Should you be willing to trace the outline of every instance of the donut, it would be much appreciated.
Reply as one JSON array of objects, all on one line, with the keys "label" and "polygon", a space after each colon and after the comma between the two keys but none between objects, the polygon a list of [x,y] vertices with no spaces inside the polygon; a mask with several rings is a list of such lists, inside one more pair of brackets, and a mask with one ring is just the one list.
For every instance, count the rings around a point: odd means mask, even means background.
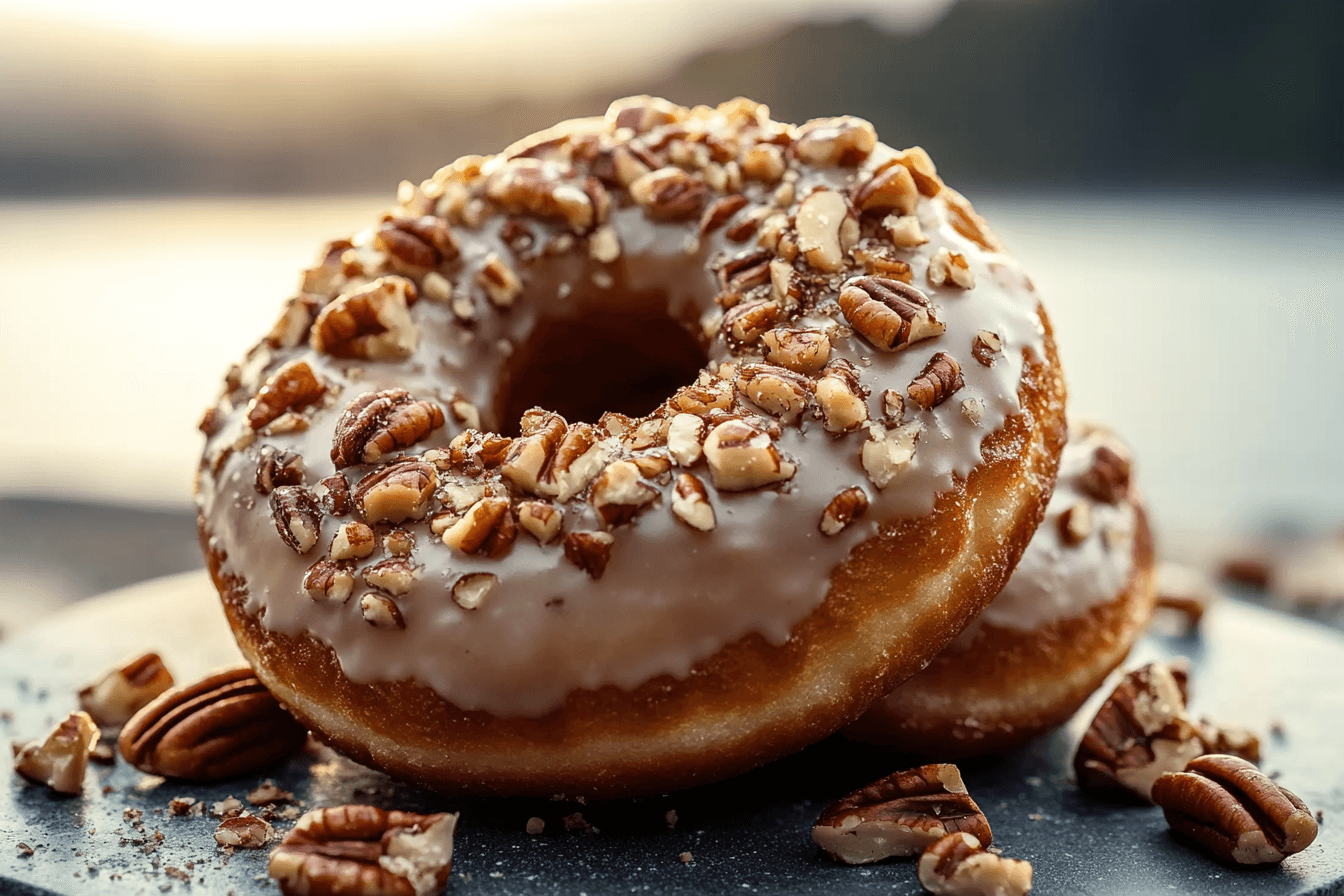
[{"label": "donut", "polygon": [[319,736],[357,761],[443,793],[611,796],[667,791],[744,771],[831,734],[944,647],[1002,586],[1044,511],[1065,439],[1064,387],[1049,324],[1030,280],[963,196],[945,186],[925,151],[880,145],[870,123],[849,116],[784,125],[748,99],[693,109],[642,96],[613,103],[605,116],[564,122],[489,157],[462,157],[420,184],[402,183],[396,205],[367,230],[327,245],[272,328],[231,371],[201,426],[207,437],[197,482],[200,540],[240,650],[272,693]]},{"label": "donut", "polygon": [[852,738],[942,756],[962,757],[1005,750],[1044,733],[1069,719],[1121,661],[1147,626],[1155,605],[1155,569],[1153,539],[1140,493],[1131,481],[1132,457],[1126,445],[1107,429],[1092,425],[1072,429],[1046,516],[1002,592],[930,665],[890,692],[844,732]]}]

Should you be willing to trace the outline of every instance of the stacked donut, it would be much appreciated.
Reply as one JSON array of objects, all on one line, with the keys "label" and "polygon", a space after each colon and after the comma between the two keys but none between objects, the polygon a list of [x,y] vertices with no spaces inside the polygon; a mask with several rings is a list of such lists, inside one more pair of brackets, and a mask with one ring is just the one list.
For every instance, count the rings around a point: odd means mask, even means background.
[{"label": "stacked donut", "polygon": [[[489,157],[463,157],[418,185],[403,182],[396,205],[369,229],[328,245],[271,330],[227,376],[223,394],[201,424],[208,438],[197,481],[200,540],[239,646],[265,685],[318,735],[359,761],[440,791],[604,796],[656,792],[726,777],[837,732],[952,645],[952,654],[991,636],[1014,657],[1013,632],[1047,629],[1050,643],[1070,637],[1069,611],[1130,623],[1145,612],[1095,594],[1057,611],[1029,608],[1045,585],[1009,590],[967,631],[1008,580],[1046,512],[1066,440],[1063,381],[1046,315],[1026,274],[922,150],[887,147],[865,120],[844,117],[784,125],[750,100],[688,109],[651,97],[617,101],[604,117],[564,122]],[[1128,549],[1140,561],[1149,544],[1125,477],[1110,500],[1091,489],[1092,459],[1043,531],[1100,568]],[[896,708],[963,732],[971,715],[929,711],[935,697]],[[1095,432],[1076,449],[1093,458],[1124,450]],[[1129,647],[1128,628],[1106,637],[1104,666]]]}]

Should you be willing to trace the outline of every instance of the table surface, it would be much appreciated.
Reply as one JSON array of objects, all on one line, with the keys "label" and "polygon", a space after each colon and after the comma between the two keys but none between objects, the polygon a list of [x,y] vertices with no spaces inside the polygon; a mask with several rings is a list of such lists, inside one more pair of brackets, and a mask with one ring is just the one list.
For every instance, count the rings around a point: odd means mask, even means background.
[{"label": "table surface", "polygon": [[[1137,647],[1131,663],[1183,654],[1192,660],[1193,712],[1265,733],[1277,722],[1283,734],[1264,737],[1264,767],[1325,817],[1316,844],[1278,867],[1246,871],[1221,866],[1173,841],[1158,809],[1093,802],[1075,791],[1068,770],[1073,745],[1101,699],[1099,694],[1061,731],[1004,757],[961,764],[968,787],[985,811],[1004,854],[1033,862],[1036,894],[1265,894],[1301,896],[1344,893],[1344,777],[1339,744],[1344,733],[1344,691],[1334,681],[1344,662],[1344,635],[1232,599],[1214,608],[1198,637],[1150,636]],[[317,747],[269,773],[307,808],[355,801],[402,808],[462,811],[451,893],[534,894],[921,893],[910,861],[895,860],[868,867],[844,867],[822,858],[808,836],[811,822],[830,800],[916,760],[834,739],[730,781],[663,796],[588,805],[527,799],[450,800],[407,787]],[[0,893],[33,894],[276,893],[265,873],[266,849],[225,855],[213,842],[214,819],[168,817],[168,800],[181,795],[211,801],[247,794],[262,775],[204,787],[146,777],[118,761],[115,767],[91,766],[82,796],[61,798],[12,774],[0,794]],[[20,641],[0,647],[0,711],[9,738],[36,736],[74,707],[76,688],[115,662],[141,650],[158,649],[181,682],[233,661],[238,657],[207,577],[195,572],[144,583],[82,603],[29,630]],[[122,813],[140,808],[147,832],[162,831],[163,842],[148,854]],[[566,833],[560,819],[580,810],[600,833]],[[544,834],[530,837],[523,828],[532,815],[547,821]],[[31,858],[19,854],[19,841],[36,848]],[[667,810],[677,811],[676,827],[665,824]]]}]

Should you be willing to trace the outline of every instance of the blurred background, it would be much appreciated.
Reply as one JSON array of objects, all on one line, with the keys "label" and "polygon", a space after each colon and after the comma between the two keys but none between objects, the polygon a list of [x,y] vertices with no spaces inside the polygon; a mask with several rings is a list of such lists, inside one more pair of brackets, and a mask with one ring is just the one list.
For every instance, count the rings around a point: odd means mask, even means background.
[{"label": "blurred background", "polygon": [[11,634],[63,604],[123,584],[199,566],[189,488],[201,442],[194,426],[229,364],[266,330],[322,242],[363,227],[390,201],[401,178],[418,181],[462,153],[489,152],[564,117],[601,114],[612,98],[647,91],[690,105],[750,95],[787,122],[847,112],[871,119],[886,143],[927,147],[947,180],[968,194],[1032,273],[1053,314],[1076,415],[1111,422],[1135,447],[1166,555],[1202,564],[1249,538],[1334,532],[1344,521],[1344,379],[1339,340],[1344,311],[1344,5],[1334,0],[1128,0],[580,0],[400,0],[395,4],[250,0],[202,5],[139,0],[0,0],[0,625]]}]

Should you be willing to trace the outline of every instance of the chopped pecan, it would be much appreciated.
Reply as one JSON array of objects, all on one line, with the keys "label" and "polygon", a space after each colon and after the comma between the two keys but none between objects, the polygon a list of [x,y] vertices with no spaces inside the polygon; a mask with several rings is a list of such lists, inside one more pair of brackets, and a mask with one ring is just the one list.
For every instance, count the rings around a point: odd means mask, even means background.
[{"label": "chopped pecan", "polygon": [[758,407],[788,423],[795,422],[807,405],[813,384],[803,376],[783,367],[765,364],[743,364],[738,371],[737,388]]},{"label": "chopped pecan", "polygon": [[1317,838],[1318,823],[1301,799],[1266,776],[1255,765],[1239,757],[1213,754],[1191,760],[1182,772],[1164,773],[1152,786],[1152,800],[1161,807],[1172,830],[1179,837],[1200,846],[1222,861],[1240,864],[1277,863],[1309,846]]},{"label": "chopped pecan", "polygon": [[[454,467],[469,476],[477,475],[485,470],[499,466],[505,461],[516,440],[493,433],[481,433],[471,428],[460,433],[451,440],[447,453],[447,466]],[[424,454],[426,458],[434,457],[437,465],[443,466],[443,453],[431,451]]]},{"label": "chopped pecan", "polygon": [[688,467],[693,465],[701,458],[703,441],[706,433],[704,420],[695,414],[681,413],[675,415],[669,423],[667,434],[667,446],[671,456],[679,465]]},{"label": "chopped pecan", "polygon": [[825,431],[836,433],[851,432],[868,420],[868,412],[863,389],[860,384],[857,371],[851,363],[842,359],[838,359],[827,364],[815,387],[817,404],[823,418]]},{"label": "chopped pecan", "polygon": [[972,834],[961,832],[947,835],[928,847],[920,857],[917,868],[919,881],[928,892],[937,896],[1026,896],[1032,889],[1033,869],[1029,862],[1006,858],[983,848],[980,840]]},{"label": "chopped pecan", "polygon": [[80,690],[78,696],[81,708],[100,726],[114,727],[121,726],[145,705],[172,686],[173,678],[157,653],[146,653],[107,672],[96,681]]},{"label": "chopped pecan", "polygon": [[817,528],[825,535],[830,536],[837,535],[853,521],[865,513],[869,505],[869,500],[864,490],[856,486],[841,490],[824,509]]},{"label": "chopped pecan", "polygon": [[249,849],[261,848],[269,842],[273,834],[272,826],[264,819],[246,813],[226,818],[220,823],[214,834],[214,839],[220,846]]},{"label": "chopped pecan", "polygon": [[850,864],[867,864],[890,857],[915,855],[949,833],[962,832],[972,834],[988,845],[993,836],[985,816],[968,793],[956,766],[951,764],[932,764],[895,773],[848,795],[824,809],[811,830],[813,839],[832,859]]},{"label": "chopped pecan", "polygon": [[947,248],[939,248],[930,261],[927,273],[928,282],[934,286],[953,285],[963,289],[972,289],[975,284],[974,276],[964,255],[950,252]]},{"label": "chopped pecan", "polygon": [[300,410],[320,400],[325,393],[325,386],[306,362],[297,360],[286,363],[273,374],[250,401],[247,410],[248,424],[254,430],[261,429],[287,412]]},{"label": "chopped pecan", "polygon": [[343,474],[338,473],[320,480],[314,488],[314,493],[324,511],[333,516],[342,516],[349,512],[352,506],[349,485]]},{"label": "chopped pecan", "polygon": [[426,896],[443,891],[452,869],[453,837],[458,814],[423,815],[398,811],[386,811],[372,806],[348,805],[315,810],[304,815],[271,854],[267,871],[286,896]]},{"label": "chopped pecan", "polygon": [[272,349],[284,349],[293,348],[306,341],[313,322],[323,303],[317,296],[301,294],[287,300],[281,315],[266,337],[266,342]]},{"label": "chopped pecan", "polygon": [[629,185],[630,196],[641,206],[652,219],[672,221],[698,216],[709,195],[708,185],[698,177],[676,167],[664,167],[645,174]]},{"label": "chopped pecan", "polygon": [[699,478],[689,473],[680,473],[677,478],[671,502],[671,510],[674,515],[688,525],[701,531],[712,531],[716,525],[716,516],[712,505],[709,501],[706,488]]},{"label": "chopped pecan", "polygon": [[322,512],[311,492],[300,486],[282,486],[273,491],[270,498],[270,508],[275,525],[283,541],[298,554],[304,554],[315,545],[321,530]]},{"label": "chopped pecan", "polygon": [[782,459],[770,435],[765,431],[744,420],[734,419],[725,421],[712,429],[706,438],[703,449],[715,486],[721,490],[732,491],[752,489],[791,479],[797,470],[794,464]]},{"label": "chopped pecan", "polygon": [[918,376],[911,382],[907,389],[907,395],[915,405],[924,410],[928,410],[939,405],[954,393],[964,386],[959,363],[943,351],[934,354]]},{"label": "chopped pecan", "polygon": [[169,690],[138,712],[122,730],[118,743],[121,754],[133,767],[150,774],[200,781],[213,781],[255,772],[296,752],[306,740],[307,731],[284,710],[251,670],[244,667],[216,673],[192,685]]},{"label": "chopped pecan", "polygon": [[769,184],[777,182],[785,174],[786,166],[782,148],[772,143],[759,143],[744,150],[739,162],[744,177]]},{"label": "chopped pecan", "polygon": [[980,425],[984,416],[985,408],[984,402],[980,399],[976,398],[968,398],[961,402],[960,407],[962,415],[967,421],[976,426]]},{"label": "chopped pecan", "polygon": [[373,627],[388,630],[400,630],[405,628],[404,618],[397,604],[389,597],[382,594],[370,592],[363,595],[360,599],[359,605],[362,617]]},{"label": "chopped pecan", "polygon": [[590,424],[580,423],[567,427],[538,478],[536,492],[564,502],[580,492],[601,471],[606,458],[606,451],[600,439],[600,432]]},{"label": "chopped pecan", "polygon": [[392,595],[400,596],[409,592],[420,576],[420,569],[404,557],[388,557],[363,569],[362,578],[366,584]]},{"label": "chopped pecan", "polygon": [[507,497],[486,497],[474,504],[459,520],[444,531],[441,537],[444,543],[466,554],[479,553],[492,558],[499,557],[511,547],[516,537],[516,523]]},{"label": "chopped pecan", "polygon": [[361,463],[375,463],[394,451],[406,448],[425,438],[445,422],[444,412],[435,402],[414,399],[407,391],[398,388],[361,394],[347,406],[335,424],[331,457],[338,469]]},{"label": "chopped pecan", "polygon": [[303,581],[303,588],[314,601],[329,601],[341,603],[349,600],[355,581],[350,563],[321,559],[306,571]]},{"label": "chopped pecan", "polygon": [[886,231],[891,242],[896,248],[914,248],[928,242],[918,218],[913,215],[898,216],[893,214],[883,219],[882,226]]},{"label": "chopped pecan", "polygon": [[881,398],[883,419],[890,426],[896,426],[901,423],[904,415],[904,397],[898,390],[889,389],[883,391]]},{"label": "chopped pecan", "polygon": [[918,423],[910,423],[890,431],[878,424],[869,425],[870,436],[861,448],[861,462],[871,481],[880,489],[885,488],[908,468],[914,457],[916,442],[923,429]]},{"label": "chopped pecan", "polygon": [[600,579],[610,559],[611,549],[614,539],[608,532],[572,532],[565,536],[563,543],[564,554],[567,560],[590,575],[594,579]]},{"label": "chopped pecan", "polygon": [[418,342],[418,331],[407,310],[415,301],[417,294],[413,282],[401,277],[384,277],[339,296],[322,309],[312,329],[310,343],[315,350],[337,357],[386,360],[410,357]]},{"label": "chopped pecan", "polygon": [[718,301],[725,306],[735,304],[749,291],[770,281],[770,264],[774,257],[773,253],[767,250],[755,250],[744,255],[724,261],[718,268],[718,276],[723,293]]},{"label": "chopped pecan", "polygon": [[1244,729],[1222,727],[1206,719],[1201,719],[1198,724],[1198,733],[1206,754],[1225,754],[1235,756],[1256,764],[1261,760],[1260,740],[1254,733]]},{"label": "chopped pecan", "polygon": [[265,445],[259,450],[257,471],[254,484],[256,491],[264,495],[270,494],[276,487],[286,485],[303,485],[305,469],[303,458],[295,452]]},{"label": "chopped pecan", "polygon": [[549,502],[541,501],[525,501],[518,506],[518,524],[536,538],[540,543],[545,544],[553,540],[560,530],[563,520],[563,511]]},{"label": "chopped pecan", "polygon": [[765,360],[805,375],[812,375],[819,371],[829,360],[831,345],[828,335],[818,330],[777,327],[761,334],[761,340],[765,348]]},{"label": "chopped pecan", "polygon": [[828,273],[836,272],[843,266],[844,252],[841,243],[841,229],[849,213],[848,202],[842,194],[835,191],[822,189],[813,192],[804,198],[797,211],[796,225],[798,249],[813,268]]},{"label": "chopped pecan", "polygon": [[341,525],[333,538],[329,551],[330,558],[334,560],[362,559],[372,554],[375,546],[375,538],[372,529],[363,523],[352,521]]},{"label": "chopped pecan", "polygon": [[684,413],[704,417],[716,411],[723,411],[731,406],[734,397],[732,385],[725,380],[702,372],[696,384],[679,389],[668,402],[669,408],[675,413]]},{"label": "chopped pecan", "polygon": [[70,714],[43,739],[25,743],[15,742],[13,748],[15,770],[25,778],[46,785],[58,793],[77,794],[81,792],[88,761],[100,737],[98,726],[87,712],[78,711]]},{"label": "chopped pecan", "polygon": [[949,221],[957,232],[989,252],[999,252],[1003,250],[1002,245],[984,220],[975,211],[968,200],[960,194],[949,188],[945,188],[943,192],[948,210]]},{"label": "chopped pecan", "polygon": [[495,574],[486,572],[465,573],[456,580],[451,588],[451,595],[454,601],[464,609],[471,610],[478,608],[489,593],[498,583],[498,578]]},{"label": "chopped pecan", "polygon": [[659,495],[659,490],[643,481],[641,472],[634,462],[627,460],[619,460],[607,465],[594,482],[588,501],[605,526],[612,527],[628,521],[634,517],[642,507],[654,501]]},{"label": "chopped pecan", "polygon": [[605,120],[612,129],[629,128],[634,134],[639,135],[664,125],[677,123],[685,118],[686,110],[678,105],[660,97],[642,95],[618,99],[610,104],[605,115]]},{"label": "chopped pecan", "polygon": [[737,343],[748,344],[755,342],[761,335],[775,325],[781,318],[781,307],[773,300],[763,299],[743,302],[732,307],[723,315],[722,328]]},{"label": "chopped pecan", "polygon": [[389,216],[380,226],[374,237],[374,247],[414,268],[431,269],[458,257],[460,251],[458,243],[447,222],[440,218],[429,215],[418,217]]},{"label": "chopped pecan", "polygon": [[917,146],[903,151],[897,154],[896,161],[910,171],[916,185],[922,195],[929,197],[937,196],[944,186],[931,159],[925,150]]},{"label": "chopped pecan", "polygon": [[355,487],[352,496],[354,505],[367,522],[387,521],[395,523],[408,519],[420,519],[426,514],[438,479],[435,467],[420,460],[408,458],[386,464],[363,477]]},{"label": "chopped pecan", "polygon": [[996,334],[987,330],[981,330],[976,333],[972,343],[972,354],[976,361],[982,365],[988,367],[992,366],[997,357],[1002,351],[1002,339]]},{"label": "chopped pecan", "polygon": [[429,271],[421,281],[421,290],[424,296],[433,301],[445,304],[451,303],[453,296],[453,284],[445,277],[436,271]]},{"label": "chopped pecan", "polygon": [[894,251],[889,247],[878,245],[873,241],[867,240],[852,248],[851,254],[855,260],[862,264],[866,273],[871,276],[896,280],[909,284],[913,282],[913,273],[909,263],[896,257]]},{"label": "chopped pecan", "polygon": [[1072,505],[1059,515],[1058,522],[1059,534],[1062,543],[1068,546],[1076,546],[1088,538],[1093,533],[1093,524],[1091,506],[1083,500]]},{"label": "chopped pecan", "polygon": [[527,213],[540,217],[562,218],[574,230],[581,233],[591,229],[599,220],[605,205],[605,191],[594,202],[594,190],[602,189],[595,183],[588,188],[565,178],[563,170],[555,163],[526,158],[512,158],[490,176],[486,184],[486,195],[511,213]]},{"label": "chopped pecan", "polygon": [[917,342],[940,335],[945,331],[945,325],[939,320],[927,297],[918,288],[897,280],[872,277],[861,277],[847,283],[840,291],[837,300],[845,319],[867,341],[883,351],[897,351]]},{"label": "chopped pecan", "polygon": [[855,188],[852,195],[853,204],[861,212],[894,213],[899,216],[912,215],[917,205],[919,194],[914,179],[909,170],[902,165],[893,163],[881,169]]},{"label": "chopped pecan", "polygon": [[589,237],[589,255],[595,260],[604,264],[609,264],[616,261],[620,256],[622,251],[618,233],[615,228],[609,225],[604,225],[595,229]]},{"label": "chopped pecan", "polygon": [[1128,452],[1116,440],[1112,439],[1095,449],[1089,468],[1080,476],[1079,483],[1081,489],[1096,500],[1113,505],[1125,499],[1128,495],[1132,469],[1132,463]]},{"label": "chopped pecan", "polygon": [[792,149],[794,157],[805,164],[821,167],[852,167],[861,164],[870,154],[876,145],[877,137],[872,124],[862,119],[850,116],[811,120],[798,127]]},{"label": "chopped pecan", "polygon": [[483,264],[476,276],[476,281],[485,292],[491,303],[500,308],[511,307],[522,291],[522,283],[516,272],[496,253],[492,252],[487,255]]},{"label": "chopped pecan", "polygon": [[390,531],[383,537],[383,545],[388,554],[395,556],[408,556],[413,552],[415,545],[415,538],[413,534],[404,529],[398,528]]},{"label": "chopped pecan", "polygon": [[739,193],[721,197],[708,205],[701,218],[699,231],[702,236],[712,232],[722,226],[748,203],[747,197]]},{"label": "chopped pecan", "polygon": [[1079,745],[1074,758],[1074,766],[1080,789],[1094,794],[1114,796],[1132,794],[1148,799],[1154,781],[1164,773],[1182,770],[1187,762],[1205,752],[1198,733],[1185,714],[1184,674],[1164,664],[1153,663],[1126,675],[1101,707]]}]

